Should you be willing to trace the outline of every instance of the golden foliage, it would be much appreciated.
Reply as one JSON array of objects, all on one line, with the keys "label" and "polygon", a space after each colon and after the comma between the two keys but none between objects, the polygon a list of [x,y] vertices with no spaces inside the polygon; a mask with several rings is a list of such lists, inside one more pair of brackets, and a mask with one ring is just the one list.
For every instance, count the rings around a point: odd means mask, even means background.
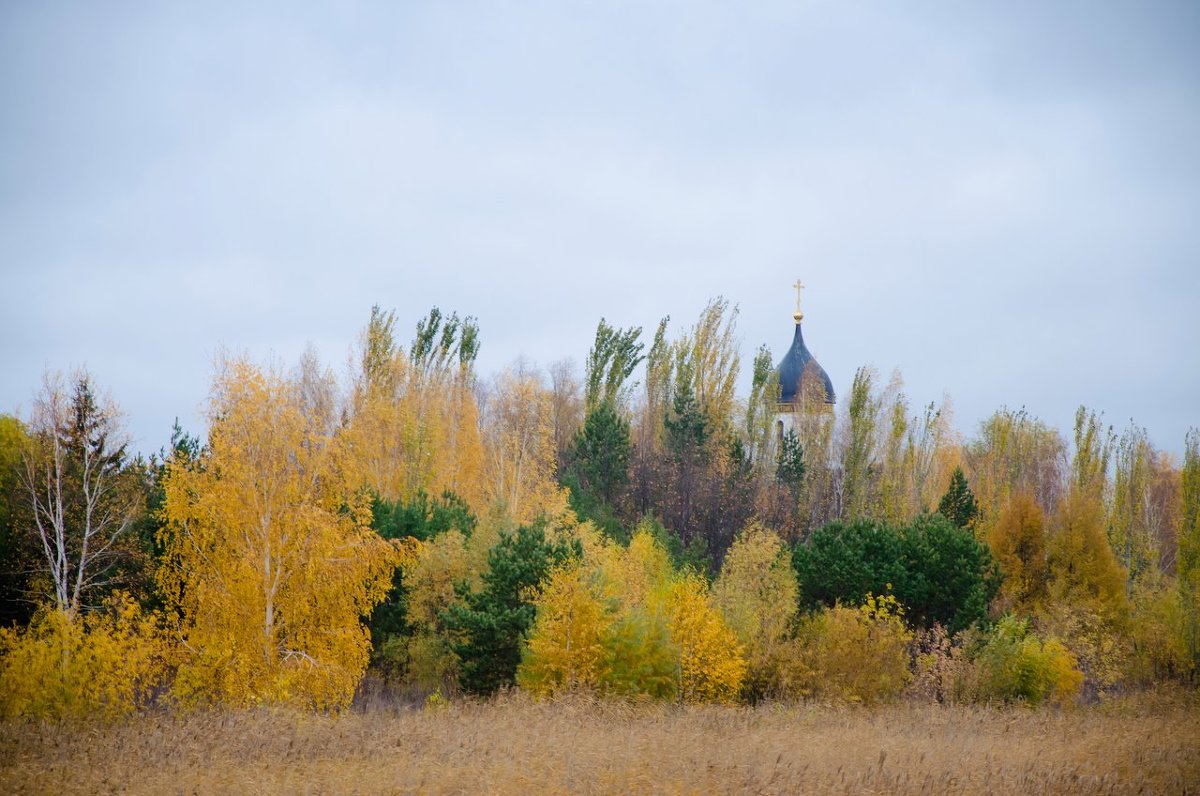
[{"label": "golden foliage", "polygon": [[348,426],[339,437],[341,462],[350,485],[365,487],[388,500],[407,501],[420,489],[431,495],[453,490],[477,511],[484,505],[482,477],[484,450],[479,428],[479,413],[471,386],[463,373],[413,368],[402,351],[396,351],[387,362],[387,379],[379,378],[360,388]]},{"label": "golden foliage", "polygon": [[1126,675],[1127,679],[1135,683],[1146,684],[1186,675],[1190,670],[1185,631],[1185,615],[1179,591],[1170,580],[1160,577],[1148,577],[1139,581],[1133,595],[1128,633],[1130,649]]},{"label": "golden foliage", "polygon": [[894,699],[911,679],[908,663],[908,648],[913,636],[903,624],[903,610],[893,596],[868,596],[864,604],[855,608],[840,606],[825,609],[802,619],[793,653],[789,690],[799,695],[814,695],[852,702],[872,703]]},{"label": "golden foliage", "polygon": [[765,695],[779,679],[780,653],[797,610],[798,586],[789,551],[776,533],[753,521],[742,530],[726,554],[720,574],[713,588],[713,601],[745,650],[748,667],[747,689],[752,700]]},{"label": "golden foliage", "polygon": [[707,585],[702,577],[693,573],[683,573],[672,585],[666,597],[666,611],[672,640],[680,649],[680,696],[684,702],[733,702],[739,694],[747,671],[747,665],[737,638],[724,622],[709,598]]},{"label": "golden foliage", "polygon": [[1104,509],[1098,496],[1082,490],[1072,490],[1053,517],[1048,549],[1051,595],[1058,603],[1084,606],[1111,620],[1123,617],[1126,610],[1125,587],[1125,573],[1116,560],[1106,536]]},{"label": "golden foliage", "polygon": [[206,452],[197,463],[171,462],[166,475],[163,543],[167,553],[158,578],[167,603],[183,617],[179,631],[184,651],[173,689],[183,703],[223,702],[235,705],[295,701],[321,708],[346,706],[368,662],[369,636],[359,619],[387,594],[399,554],[367,527],[370,512],[361,497],[350,494],[334,455],[338,440],[306,420],[292,383],[243,361],[226,362],[214,384],[210,413],[211,430]]},{"label": "golden foliage", "polygon": [[147,704],[166,676],[165,644],[155,616],[142,614],[136,603],[118,592],[100,610],[71,618],[66,612],[46,606],[38,612],[26,629],[0,628],[0,717],[113,716],[128,713]]},{"label": "golden foliage", "polygon": [[595,574],[579,561],[555,568],[536,601],[537,613],[517,679],[518,685],[535,693],[546,693],[583,687],[596,688],[602,683],[607,655],[605,641],[616,614],[606,609],[595,593],[592,582]]},{"label": "golden foliage", "polygon": [[1130,666],[1128,642],[1115,625],[1111,616],[1094,603],[1083,601],[1078,602],[1058,601],[1050,604],[1039,616],[1039,624],[1044,633],[1059,640],[1070,650],[1090,689],[1100,694],[1105,694],[1122,680]]},{"label": "golden foliage", "polygon": [[661,698],[676,696],[687,702],[733,701],[747,672],[740,644],[714,607],[703,578],[690,573],[674,574],[666,553],[647,530],[636,532],[627,549],[590,537],[583,560],[555,570],[535,602],[537,613],[517,682],[537,694],[582,687],[624,694],[644,694]]},{"label": "golden foliage", "polygon": [[1001,588],[1001,599],[1014,610],[1027,612],[1041,603],[1046,595],[1048,572],[1046,556],[1046,542],[1045,519],[1041,509],[1031,495],[1025,492],[1019,492],[1009,499],[988,532],[988,543],[1005,576]]},{"label": "golden foliage", "polygon": [[566,511],[567,501],[565,492],[555,481],[556,452],[554,440],[552,396],[534,374],[509,370],[497,377],[494,393],[489,397],[487,430],[484,441],[483,491],[487,502],[502,505],[516,524],[527,524],[540,515],[555,516]]},{"label": "golden foliage", "polygon": [[964,451],[965,467],[984,522],[994,519],[1009,497],[1018,492],[1029,493],[1046,512],[1057,503],[1062,489],[1066,444],[1058,431],[1023,410],[1016,411],[1001,409],[981,424],[979,437],[968,445]]},{"label": "golden foliage", "polygon": [[1053,638],[1042,639],[1030,630],[1028,622],[1009,615],[999,622],[978,657],[980,672],[978,699],[1023,700],[1034,706],[1046,700],[1066,705],[1078,695],[1084,679],[1074,656],[1061,642]]}]

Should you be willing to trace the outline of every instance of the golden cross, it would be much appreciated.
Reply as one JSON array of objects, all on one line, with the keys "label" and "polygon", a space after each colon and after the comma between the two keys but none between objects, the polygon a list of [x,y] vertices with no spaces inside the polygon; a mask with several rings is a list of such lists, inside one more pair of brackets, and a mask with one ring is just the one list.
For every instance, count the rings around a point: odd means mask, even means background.
[{"label": "golden cross", "polygon": [[799,279],[795,282],[794,286],[797,292],[796,307],[796,314],[801,315],[801,292],[804,286]]}]

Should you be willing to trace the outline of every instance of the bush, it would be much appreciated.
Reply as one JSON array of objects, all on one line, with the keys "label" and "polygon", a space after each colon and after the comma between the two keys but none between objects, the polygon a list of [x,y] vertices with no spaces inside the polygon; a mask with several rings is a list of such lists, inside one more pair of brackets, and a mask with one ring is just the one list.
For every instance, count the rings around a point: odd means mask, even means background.
[{"label": "bush", "polygon": [[796,695],[830,698],[852,702],[872,703],[891,700],[899,694],[910,679],[908,646],[913,637],[904,625],[902,609],[894,597],[868,595],[864,605],[854,608],[836,605],[805,617],[801,622],[795,644],[791,686]]},{"label": "bush", "polygon": [[868,594],[893,593],[905,608],[910,621],[923,626],[939,623],[954,633],[986,618],[987,605],[1000,586],[1000,573],[986,546],[975,539],[971,532],[958,527],[940,515],[923,515],[905,527],[895,528],[881,523],[858,521],[849,524],[831,523],[816,531],[807,544],[797,545],[792,559],[800,583],[802,607],[862,602]]},{"label": "bush", "polygon": [[118,716],[145,706],[157,695],[166,674],[163,639],[154,617],[143,615],[135,602],[123,594],[117,594],[98,612],[72,618],[62,611],[46,608],[37,612],[27,629],[0,629],[0,706],[0,716],[53,717],[92,715]]},{"label": "bush", "polygon": [[586,545],[587,556],[555,568],[535,600],[536,614],[517,674],[517,684],[538,695],[585,688],[622,695],[697,702],[730,702],[737,696],[747,672],[740,643],[713,603],[703,578],[690,571],[675,573],[663,548],[646,529],[637,531],[628,547],[596,539]]},{"label": "bush", "polygon": [[1179,590],[1167,582],[1145,584],[1135,590],[1129,631],[1130,653],[1127,663],[1126,678],[1130,682],[1144,684],[1174,678],[1184,678],[1190,669],[1184,633],[1184,613]]},{"label": "bush", "polygon": [[1052,638],[1043,640],[1030,630],[1028,620],[1009,615],[1000,620],[978,656],[980,699],[1008,701],[1025,701],[1033,707],[1047,700],[1061,704],[1069,703],[1080,691],[1084,676],[1077,666],[1075,657],[1062,643]]}]

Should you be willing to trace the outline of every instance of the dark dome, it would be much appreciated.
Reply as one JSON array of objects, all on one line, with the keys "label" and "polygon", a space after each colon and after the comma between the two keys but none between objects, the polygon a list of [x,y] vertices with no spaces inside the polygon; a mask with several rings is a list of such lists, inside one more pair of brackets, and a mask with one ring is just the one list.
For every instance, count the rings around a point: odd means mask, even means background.
[{"label": "dark dome", "polygon": [[796,322],[793,343],[779,364],[780,403],[797,403],[803,393],[801,385],[818,384],[823,387],[825,404],[835,403],[835,395],[831,381],[828,375],[807,349],[802,336],[801,324]]}]

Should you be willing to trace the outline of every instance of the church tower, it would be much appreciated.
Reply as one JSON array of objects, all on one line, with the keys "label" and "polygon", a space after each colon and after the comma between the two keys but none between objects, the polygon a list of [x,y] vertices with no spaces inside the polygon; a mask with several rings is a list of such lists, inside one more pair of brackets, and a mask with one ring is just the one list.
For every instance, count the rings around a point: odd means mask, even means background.
[{"label": "church tower", "polygon": [[777,421],[777,431],[781,436],[787,428],[796,429],[799,417],[808,414],[831,414],[836,398],[830,377],[806,347],[802,332],[803,313],[801,307],[801,292],[804,285],[798,280],[794,286],[797,292],[796,309],[793,315],[795,326],[792,344],[778,365],[779,383],[779,399]]}]

